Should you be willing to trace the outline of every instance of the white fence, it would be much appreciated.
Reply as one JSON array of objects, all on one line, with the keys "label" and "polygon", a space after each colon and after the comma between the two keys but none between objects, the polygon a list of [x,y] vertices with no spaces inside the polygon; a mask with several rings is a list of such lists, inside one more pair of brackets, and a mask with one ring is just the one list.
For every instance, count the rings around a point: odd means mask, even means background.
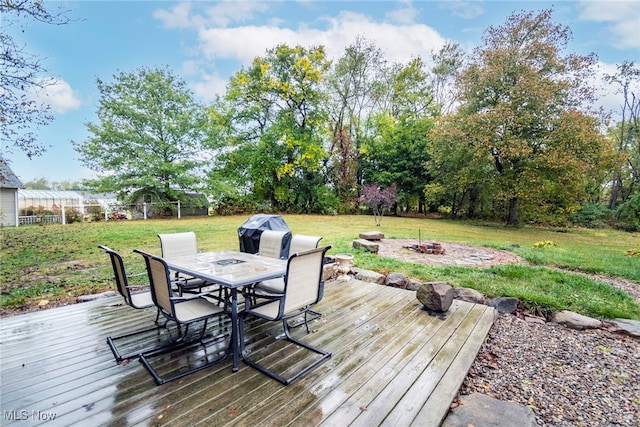
[{"label": "white fence", "polygon": [[[75,206],[69,207],[75,214],[73,218],[68,218],[69,214],[65,211],[65,205],[60,206],[60,215],[44,215],[18,216],[19,225],[44,224],[59,223],[66,224],[77,221],[89,222],[96,220],[104,220],[141,219],[145,220],[154,217],[153,209],[154,205],[166,206],[166,204],[156,203],[143,203],[134,205],[114,204],[109,205],[93,204],[86,204],[81,207],[83,211],[77,212],[79,207]],[[198,209],[190,206],[183,207],[179,201],[170,203],[175,205],[177,218],[181,218],[185,209],[192,213]],[[200,213],[200,215],[206,215],[206,213]]]}]

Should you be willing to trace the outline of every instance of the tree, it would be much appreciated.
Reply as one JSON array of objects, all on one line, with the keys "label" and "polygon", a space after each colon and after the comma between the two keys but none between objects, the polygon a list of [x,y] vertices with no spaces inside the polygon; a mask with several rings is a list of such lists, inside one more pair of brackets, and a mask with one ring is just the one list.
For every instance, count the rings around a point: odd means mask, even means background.
[{"label": "tree", "polygon": [[361,203],[369,207],[372,211],[377,226],[381,226],[381,220],[387,210],[391,209],[397,201],[397,191],[395,185],[392,185],[388,187],[382,188],[374,184],[367,184],[363,186],[360,197],[360,203]]},{"label": "tree", "polygon": [[344,208],[349,211],[355,208],[358,187],[363,181],[360,151],[363,144],[373,133],[370,118],[378,107],[385,83],[388,66],[381,49],[359,36],[354,42],[346,48],[343,55],[337,61],[327,81],[329,122],[332,137],[329,151],[331,155],[328,161],[328,176],[334,190]]},{"label": "tree", "polygon": [[[53,120],[49,106],[38,102],[33,97],[33,93],[55,83],[55,79],[48,76],[47,70],[39,58],[28,53],[25,47],[12,37],[9,30],[18,24],[22,18],[30,18],[39,22],[55,25],[63,25],[69,22],[65,10],[54,13],[47,10],[42,2],[27,0],[0,0],[0,134],[3,152],[11,152],[15,149],[23,151],[29,158],[42,155],[47,147],[37,140],[33,128],[45,125]],[[22,23],[20,31],[25,31]]]},{"label": "tree", "polygon": [[432,58],[434,65],[431,71],[431,84],[435,100],[441,107],[441,113],[448,113],[453,111],[455,104],[458,99],[455,86],[455,79],[459,71],[463,66],[465,56],[459,45],[448,41],[438,52],[432,54]]},{"label": "tree", "polygon": [[86,123],[87,127],[92,136],[80,143],[72,142],[83,164],[103,176],[88,182],[97,191],[118,192],[121,199],[134,201],[141,195],[151,197],[153,202],[164,202],[177,201],[184,197],[184,191],[196,191],[200,189],[204,172],[202,168],[208,159],[209,152],[203,149],[209,138],[209,119],[205,108],[195,102],[185,83],[167,69],[152,69],[142,68],[134,72],[122,72],[114,76],[114,83],[107,83],[98,77],[97,84],[101,96],[97,113],[100,123]]},{"label": "tree", "polygon": [[483,44],[475,50],[469,64],[461,73],[457,82],[462,103],[454,119],[446,121],[451,127],[441,130],[440,143],[462,145],[476,166],[491,164],[489,180],[490,186],[482,191],[490,191],[496,207],[504,206],[507,224],[518,225],[520,209],[539,209],[547,205],[554,209],[561,203],[568,209],[584,197],[586,176],[598,165],[607,148],[606,143],[598,131],[599,122],[590,107],[595,101],[594,90],[588,85],[596,55],[581,56],[572,54],[561,56],[571,36],[569,28],[553,23],[551,9],[536,13],[530,12],[511,15],[502,26],[488,28],[483,37]]},{"label": "tree", "polygon": [[396,64],[389,72],[385,102],[381,104],[381,110],[374,116],[373,127],[375,135],[365,141],[361,149],[363,176],[366,182],[375,182],[381,185],[397,185],[399,203],[407,210],[413,206],[417,206],[419,212],[423,211],[424,198],[423,188],[431,180],[425,166],[430,158],[427,140],[429,131],[433,125],[433,119],[439,108],[435,105],[425,66],[421,59],[415,58],[404,65]]},{"label": "tree", "polygon": [[616,142],[616,149],[621,161],[614,173],[608,207],[613,210],[620,204],[625,202],[634,192],[640,191],[640,69],[632,62],[626,61],[617,66],[617,74],[606,76],[606,81],[618,86],[617,90],[622,96],[622,101],[619,118],[616,122],[616,125],[609,129],[609,133]]},{"label": "tree", "polygon": [[327,194],[323,189],[325,185],[320,171],[327,154],[322,143],[326,121],[321,85],[330,65],[322,47],[305,48],[280,45],[267,51],[266,56],[255,58],[249,68],[240,70],[231,78],[226,96],[227,107],[218,108],[216,114],[229,126],[230,146],[225,157],[234,176],[245,180],[244,185],[250,186],[253,196],[269,203],[276,209],[309,212],[321,210]]}]

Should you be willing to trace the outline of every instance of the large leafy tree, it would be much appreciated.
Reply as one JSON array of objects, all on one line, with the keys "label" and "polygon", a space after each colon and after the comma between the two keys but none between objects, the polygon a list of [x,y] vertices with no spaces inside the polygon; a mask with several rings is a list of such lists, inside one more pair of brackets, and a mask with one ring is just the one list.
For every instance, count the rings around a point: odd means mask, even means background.
[{"label": "large leafy tree", "polygon": [[34,92],[42,90],[55,83],[55,79],[50,77],[40,58],[29,53],[26,48],[11,35],[12,30],[24,30],[25,21],[30,20],[55,25],[63,25],[69,22],[66,11],[59,9],[55,12],[46,9],[43,2],[27,0],[0,0],[0,135],[3,152],[7,153],[17,149],[25,153],[29,158],[42,155],[47,147],[37,139],[33,129],[47,124],[53,119],[49,106],[36,100],[33,96]]},{"label": "large leafy tree", "polygon": [[233,170],[232,175],[251,189],[251,193],[259,200],[269,202],[275,209],[308,212],[321,210],[321,199],[327,195],[321,169],[327,154],[323,142],[326,124],[326,114],[323,101],[322,83],[330,64],[322,47],[305,48],[300,46],[279,45],[268,51],[264,57],[256,57],[249,68],[240,70],[231,78],[225,99],[226,103],[215,108],[212,114],[227,125],[230,144],[225,157],[228,168]]},{"label": "large leafy tree", "polygon": [[373,115],[378,110],[381,98],[388,88],[386,81],[389,67],[381,49],[363,38],[359,37],[346,48],[343,54],[336,62],[327,80],[329,123],[332,137],[329,150],[331,156],[328,162],[328,172],[329,180],[337,196],[347,211],[353,209],[357,200],[358,186],[362,184],[362,160],[359,152],[364,142],[373,135]]},{"label": "large leafy tree", "polygon": [[427,138],[435,116],[439,107],[435,104],[425,65],[421,59],[416,58],[403,65],[397,64],[389,70],[386,95],[379,111],[375,116],[374,124],[375,136],[368,139],[361,148],[363,163],[363,174],[365,182],[386,186],[397,185],[398,203],[406,209],[418,206],[418,210],[422,211],[424,200],[423,188],[430,180],[425,165],[430,158]]},{"label": "large leafy tree", "polygon": [[464,64],[465,56],[459,44],[448,42],[438,51],[432,54],[432,59],[434,64],[431,73],[430,78],[434,99],[440,106],[442,113],[450,113],[455,109],[455,105],[458,100],[455,85],[455,79],[458,73]]},{"label": "large leafy tree", "polygon": [[[504,208],[508,224],[517,225],[521,208],[531,211],[546,206],[570,209],[572,204],[579,203],[585,192],[585,179],[599,163],[606,150],[604,140],[598,132],[598,122],[589,107],[594,102],[594,93],[589,84],[595,60],[595,55],[582,56],[573,54],[562,55],[571,37],[570,28],[554,23],[551,10],[544,10],[538,13],[529,12],[511,15],[502,26],[488,28],[483,37],[483,44],[475,50],[469,64],[460,74],[458,82],[462,103],[453,120],[442,121],[449,127],[439,129],[439,144],[458,145],[456,149],[468,152],[467,157],[478,169],[491,173],[480,181],[467,183],[472,187],[481,182],[485,183],[481,191],[489,192],[494,208]],[[472,176],[468,168],[464,168],[467,179]]]},{"label": "large leafy tree", "polygon": [[610,129],[609,133],[615,142],[615,148],[619,156],[620,161],[612,177],[611,192],[609,199],[609,208],[614,209],[620,204],[625,202],[634,193],[640,192],[640,69],[632,62],[625,62],[619,65],[615,74],[607,76],[607,81],[615,87],[622,97],[622,100],[615,126]]},{"label": "large leafy tree", "polygon": [[201,187],[204,162],[208,159],[207,152],[203,148],[209,137],[209,117],[204,107],[195,102],[184,81],[175,76],[170,70],[161,68],[154,69],[142,68],[134,72],[121,72],[114,76],[113,83],[97,79],[97,85],[101,95],[97,113],[99,123],[86,123],[91,136],[83,142],[73,142],[75,149],[81,154],[80,161],[101,176],[88,183],[99,191],[118,192],[123,200],[136,200],[141,194],[150,197],[152,202],[169,202],[183,199],[185,191],[198,191]]}]

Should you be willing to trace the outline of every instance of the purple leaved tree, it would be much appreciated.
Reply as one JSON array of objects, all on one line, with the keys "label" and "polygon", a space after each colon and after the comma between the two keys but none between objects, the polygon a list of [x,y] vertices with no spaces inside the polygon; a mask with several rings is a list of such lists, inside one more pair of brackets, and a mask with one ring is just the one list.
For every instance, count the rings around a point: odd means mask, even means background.
[{"label": "purple leaved tree", "polygon": [[368,184],[362,187],[360,198],[359,196],[359,201],[367,206],[372,210],[376,224],[379,228],[383,214],[393,207],[397,200],[397,189],[395,184],[392,185],[383,189],[376,185],[372,184]]}]

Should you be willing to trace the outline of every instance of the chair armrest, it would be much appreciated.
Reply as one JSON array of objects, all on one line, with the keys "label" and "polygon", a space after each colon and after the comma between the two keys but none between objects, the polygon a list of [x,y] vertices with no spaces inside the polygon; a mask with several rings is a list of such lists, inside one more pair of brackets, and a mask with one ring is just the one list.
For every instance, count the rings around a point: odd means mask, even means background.
[{"label": "chair armrest", "polygon": [[170,297],[170,300],[175,303],[179,303],[202,298],[203,294],[187,294],[187,296],[178,296]]}]

